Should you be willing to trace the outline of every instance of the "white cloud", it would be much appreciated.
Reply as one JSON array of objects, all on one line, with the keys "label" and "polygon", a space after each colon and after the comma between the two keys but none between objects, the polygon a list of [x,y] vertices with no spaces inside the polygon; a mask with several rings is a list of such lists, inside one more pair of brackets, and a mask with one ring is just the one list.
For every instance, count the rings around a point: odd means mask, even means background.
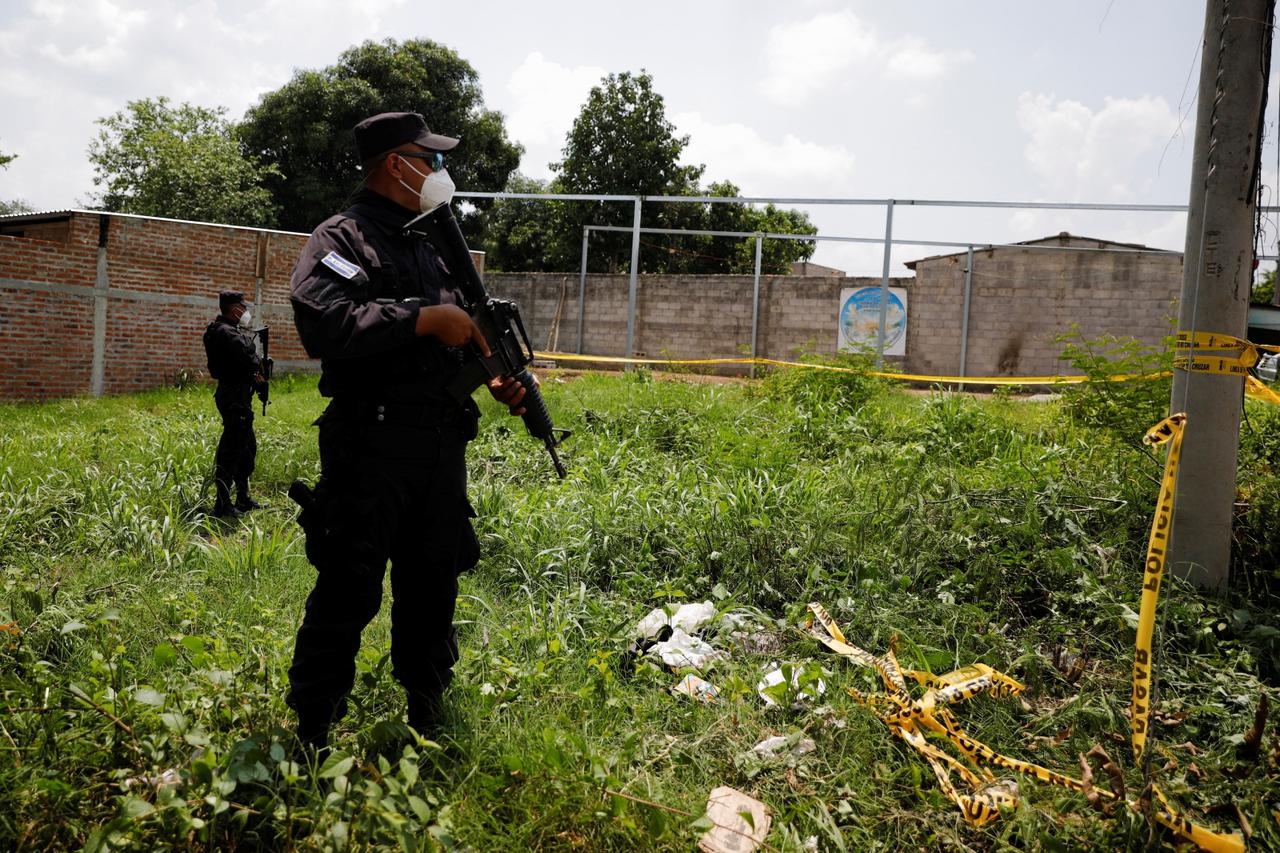
[{"label": "white cloud", "polygon": [[550,177],[548,162],[557,158],[566,136],[593,86],[597,84],[606,73],[604,69],[596,66],[567,67],[548,60],[539,52],[533,52],[512,72],[506,87],[518,105],[507,117],[507,129],[512,139],[526,146],[526,153],[521,165],[522,172],[531,176],[543,178]]},{"label": "white cloud", "polygon": [[922,80],[940,77],[956,65],[974,60],[973,53],[967,50],[953,51],[937,51],[930,48],[927,43],[918,38],[909,36],[902,39],[896,44],[889,47],[887,53],[887,70],[891,75]]},{"label": "white cloud", "polygon": [[858,65],[893,77],[920,80],[938,78],[956,65],[973,60],[971,51],[934,50],[925,40],[915,36],[888,37],[872,28],[850,11],[820,14],[808,20],[777,25],[769,33],[765,49],[768,71],[759,88],[765,96],[780,103],[801,103],[816,93],[838,87]]},{"label": "white cloud", "polygon": [[[1172,163],[1162,163],[1166,146],[1178,129],[1177,116],[1164,99],[1145,96],[1136,98],[1105,97],[1100,110],[1074,100],[1059,100],[1050,95],[1023,93],[1018,100],[1017,117],[1020,126],[1029,138],[1023,155],[1038,183],[1032,196],[1070,202],[1139,203],[1151,201],[1161,167],[1172,168]],[[1050,211],[1018,211],[1008,222],[1018,239],[1030,239],[1065,231],[1088,236],[1178,250],[1184,245],[1185,215],[1131,212]]]},{"label": "white cloud", "polygon": [[1106,97],[1102,109],[1095,111],[1078,101],[1056,100],[1052,95],[1024,93],[1019,97],[1017,113],[1019,125],[1031,137],[1023,153],[1033,172],[1041,179],[1041,191],[1059,199],[1124,202],[1147,198],[1159,174],[1161,152],[1178,127],[1177,117],[1164,99],[1145,96],[1133,99]]},{"label": "white cloud", "polygon": [[704,181],[731,180],[747,195],[840,196],[848,194],[854,171],[854,154],[840,145],[824,145],[803,140],[791,134],[785,134],[779,139],[766,138],[753,128],[740,123],[717,124],[704,119],[698,112],[676,114],[672,119],[679,133],[689,135],[690,142],[681,159],[687,163],[702,163],[707,166]]},{"label": "white cloud", "polygon": [[762,91],[775,101],[795,100],[800,102],[840,77],[852,65],[873,55],[877,51],[876,36],[853,12],[843,11],[819,15],[806,21],[777,25],[770,31],[765,50],[770,75],[762,82]]},{"label": "white cloud", "polygon": [[42,10],[47,21],[57,26],[58,41],[48,40],[38,47],[39,54],[62,66],[81,72],[101,72],[128,58],[127,43],[130,36],[147,22],[148,16],[145,11],[124,9],[108,0],[96,0],[85,4],[67,21],[64,7],[59,4],[48,3]]},{"label": "white cloud", "polygon": [[[123,109],[129,100],[162,96],[207,107],[225,106],[234,120],[263,93],[286,83],[295,68],[316,68],[332,64],[342,49],[382,33],[381,14],[405,4],[405,0],[369,0],[356,18],[342,0],[310,0],[305,15],[289,0],[38,0],[20,4],[11,0],[0,18],[0,58],[12,72],[0,77],[0,112],[10,118],[0,135],[0,150],[20,155],[4,173],[0,199],[23,198],[40,209],[66,208],[85,201],[93,188],[85,152],[96,131],[94,120]],[[277,42],[287,33],[289,48],[283,50]]]}]

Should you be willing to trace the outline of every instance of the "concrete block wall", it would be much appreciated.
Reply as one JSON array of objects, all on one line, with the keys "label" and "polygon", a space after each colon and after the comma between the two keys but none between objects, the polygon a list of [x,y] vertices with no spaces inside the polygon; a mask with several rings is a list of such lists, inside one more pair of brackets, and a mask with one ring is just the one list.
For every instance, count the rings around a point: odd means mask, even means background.
[{"label": "concrete block wall", "polygon": [[[1182,258],[1178,254],[1113,251],[1059,251],[1027,248],[975,251],[965,374],[972,376],[1035,376],[1078,372],[1059,357],[1064,346],[1055,339],[1078,324],[1082,337],[1129,336],[1154,346],[1172,332],[1182,277]],[[959,371],[966,255],[961,254],[917,262],[909,309],[907,370],[914,373],[953,375]]]},{"label": "concrete block wall", "polygon": [[[750,354],[753,283],[752,276],[639,276],[637,283],[637,311],[633,350],[651,357],[693,358],[734,357]],[[757,351],[761,356],[787,359],[804,352],[830,354],[835,352],[840,291],[846,287],[879,286],[879,278],[768,276],[761,278]],[[579,277],[571,274],[539,273],[491,273],[485,281],[493,295],[516,300],[536,349],[550,349],[556,315],[559,309],[558,350],[572,353],[577,347]],[[588,275],[584,298],[583,353],[622,356],[626,349],[629,278],[624,275]],[[908,279],[893,279],[894,286],[910,283]]]},{"label": "concrete block wall", "polygon": [[[240,289],[253,298],[257,319],[272,327],[272,355],[283,370],[316,369],[296,338],[288,296],[289,278],[307,235],[78,211],[28,218],[0,218],[0,399],[40,399],[80,394],[131,392],[170,383],[181,373],[200,375],[206,366],[200,334],[217,312],[216,295],[222,289]],[[975,252],[966,373],[971,375],[1033,376],[1070,372],[1055,337],[1079,322],[1084,336],[1131,335],[1153,345],[1168,333],[1181,281],[1181,256],[1172,254],[1008,248]],[[736,357],[750,352],[752,276],[639,276],[634,351],[658,358]],[[879,278],[764,276],[760,283],[758,354],[788,360],[803,352],[830,354],[835,351],[840,291],[847,287],[879,286]],[[959,371],[965,254],[918,260],[914,276],[890,280],[910,292],[907,356],[886,361],[915,374],[952,375]],[[579,276],[575,273],[492,273],[485,280],[492,294],[518,302],[535,350],[577,350]],[[586,281],[583,352],[602,355],[626,355],[629,279],[624,275],[590,275]],[[1089,245],[1078,237],[1062,244]]]}]

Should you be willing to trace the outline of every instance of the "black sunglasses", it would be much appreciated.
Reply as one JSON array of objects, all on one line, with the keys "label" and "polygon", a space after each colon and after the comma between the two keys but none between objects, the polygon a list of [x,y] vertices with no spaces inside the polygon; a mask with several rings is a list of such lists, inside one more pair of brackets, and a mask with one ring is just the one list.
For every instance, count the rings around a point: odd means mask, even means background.
[{"label": "black sunglasses", "polygon": [[404,152],[395,152],[398,156],[426,160],[431,170],[437,172],[444,169],[444,162],[445,158],[443,152],[422,152],[406,151]]}]

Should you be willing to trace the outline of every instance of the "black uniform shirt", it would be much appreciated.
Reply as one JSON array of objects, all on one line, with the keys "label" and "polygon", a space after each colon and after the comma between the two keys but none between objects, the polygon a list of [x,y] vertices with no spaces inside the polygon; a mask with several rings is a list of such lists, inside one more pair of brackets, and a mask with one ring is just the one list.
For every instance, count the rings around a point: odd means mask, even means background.
[{"label": "black uniform shirt", "polygon": [[219,315],[208,326],[203,336],[209,372],[212,377],[218,380],[220,389],[226,386],[252,386],[254,378],[261,370],[260,360],[257,354],[253,333],[241,328],[236,324]]},{"label": "black uniform shirt", "polygon": [[[325,396],[447,404],[444,386],[456,365],[444,347],[432,338],[418,338],[414,333],[419,306],[462,302],[442,259],[431,244],[420,236],[405,236],[401,227],[416,215],[378,193],[365,189],[358,193],[351,208],[321,223],[307,241],[291,278],[291,299],[296,327],[307,353],[322,360],[320,391]],[[414,298],[411,304],[396,301]]]}]

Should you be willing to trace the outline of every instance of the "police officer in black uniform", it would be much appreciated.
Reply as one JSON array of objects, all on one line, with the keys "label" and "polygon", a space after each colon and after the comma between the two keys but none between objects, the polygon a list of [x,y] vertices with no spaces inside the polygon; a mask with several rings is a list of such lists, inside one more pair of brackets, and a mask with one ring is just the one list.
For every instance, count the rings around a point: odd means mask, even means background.
[{"label": "police officer in black uniform", "polygon": [[[453,621],[459,573],[474,566],[480,555],[466,492],[465,446],[476,433],[479,411],[472,400],[454,400],[445,390],[458,365],[458,347],[473,345],[490,354],[482,333],[459,304],[460,292],[437,250],[425,239],[402,230],[409,219],[450,199],[453,189],[442,160],[459,140],[432,133],[417,113],[383,113],[361,121],[353,130],[365,181],[348,209],[318,225],[304,248],[291,278],[291,296],[296,326],[307,353],[321,359],[320,393],[332,400],[318,420],[321,476],[300,517],[317,577],[297,635],[287,700],[298,716],[298,738],[306,747],[325,749],[331,725],[344,714],[362,630],[379,611],[387,561],[391,562],[391,653],[394,677],[407,689],[409,725],[428,735],[437,731],[458,651]],[[491,381],[491,394],[520,416],[525,390],[512,378]]]},{"label": "police officer in black uniform", "polygon": [[[251,315],[242,292],[224,290],[219,296],[220,313],[208,326],[203,336],[209,372],[218,382],[213,398],[224,425],[215,456],[216,501],[213,514],[220,517],[234,517],[262,505],[249,496],[248,480],[254,469],[257,450],[252,399],[255,389],[265,381],[253,334],[249,329]],[[237,499],[233,505],[230,495],[232,482],[237,488]]]}]

